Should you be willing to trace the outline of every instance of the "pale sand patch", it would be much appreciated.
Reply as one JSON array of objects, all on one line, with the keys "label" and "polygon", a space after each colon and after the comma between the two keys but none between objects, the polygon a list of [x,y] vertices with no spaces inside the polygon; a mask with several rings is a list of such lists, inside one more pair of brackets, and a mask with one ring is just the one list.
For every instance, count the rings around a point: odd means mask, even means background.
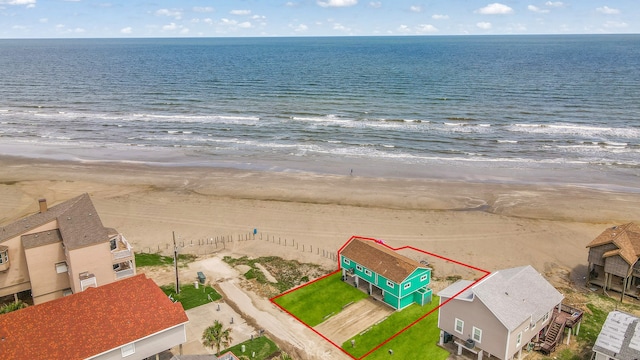
[{"label": "pale sand patch", "polygon": [[258,267],[263,273],[268,281],[272,283],[277,283],[278,281],[264,266],[259,263],[255,263],[256,267]]},{"label": "pale sand patch", "polygon": [[[173,230],[186,251],[200,254],[225,253],[256,257],[274,255],[337,267],[335,259],[322,256],[322,250],[335,253],[353,234],[383,239],[391,246],[412,246],[491,271],[508,267],[530,264],[542,272],[548,262],[573,271],[585,271],[587,255],[585,245],[609,225],[640,219],[640,194],[603,191],[571,187],[534,186],[433,181],[417,179],[380,179],[302,174],[266,173],[204,168],[158,168],[128,165],[99,165],[2,158],[0,177],[0,220],[2,225],[38,210],[37,199],[45,197],[51,205],[85,192],[90,194],[104,224],[122,232],[138,251],[160,251],[170,256]],[[295,242],[295,246],[256,240],[204,246],[197,246],[199,241],[230,235],[252,234],[256,228],[258,237],[269,235]],[[456,267],[445,264],[435,269],[434,276],[443,276],[456,271]]]}]

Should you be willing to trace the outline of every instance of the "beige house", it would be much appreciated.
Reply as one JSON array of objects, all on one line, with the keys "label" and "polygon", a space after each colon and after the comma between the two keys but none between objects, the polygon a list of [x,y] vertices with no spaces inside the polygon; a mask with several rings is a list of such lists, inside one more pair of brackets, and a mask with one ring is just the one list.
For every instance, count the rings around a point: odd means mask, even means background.
[{"label": "beige house", "polygon": [[40,304],[5,314],[0,316],[0,357],[4,359],[24,360],[41,359],[63,359],[67,360],[84,359],[109,360],[117,359],[138,360],[147,359],[162,352],[180,345],[186,342],[186,326],[188,318],[180,303],[173,303],[153,281],[141,274],[126,279]]},{"label": "beige house", "polygon": [[457,347],[459,356],[464,352],[480,360],[484,357],[504,360],[519,359],[529,343],[538,338],[541,333],[551,322],[555,309],[560,307],[563,296],[534,269],[530,265],[493,272],[477,283],[466,280],[461,280],[439,292],[441,306],[438,316],[438,326],[440,330],[440,344],[452,340]]},{"label": "beige house", "polygon": [[17,299],[19,293],[30,291],[34,305],[82,291],[88,288],[104,285],[136,274],[133,250],[125,238],[114,229],[104,227],[88,194],[84,194],[49,208],[45,199],[39,200],[39,212],[25,217],[17,221],[0,227],[0,296],[14,295]]},{"label": "beige house", "polygon": [[588,258],[589,266],[588,286],[596,285],[608,290],[623,292],[637,297],[640,283],[640,242],[640,226],[632,222],[625,224],[611,227],[606,229],[597,237],[588,244],[589,252]]}]

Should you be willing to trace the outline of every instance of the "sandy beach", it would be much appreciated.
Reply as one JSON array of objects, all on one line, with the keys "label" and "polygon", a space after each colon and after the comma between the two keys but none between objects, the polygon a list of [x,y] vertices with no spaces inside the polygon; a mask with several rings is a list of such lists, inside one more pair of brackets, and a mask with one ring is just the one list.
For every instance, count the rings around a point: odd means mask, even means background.
[{"label": "sandy beach", "polygon": [[[2,158],[0,177],[0,223],[5,224],[37,210],[37,199],[46,198],[50,206],[85,192],[89,193],[105,225],[120,230],[138,251],[160,251],[169,254],[173,231],[184,252],[201,254],[217,251],[219,247],[198,245],[217,238],[249,236],[255,230],[260,241],[237,241],[225,245],[225,250],[250,256],[273,255],[335,267],[331,254],[353,235],[377,238],[394,247],[411,246],[491,271],[508,267],[530,264],[542,273],[556,267],[570,271],[577,278],[585,271],[587,254],[585,245],[609,225],[640,219],[640,194],[606,191],[575,187],[514,185],[441,181],[422,179],[390,179],[293,173],[270,173],[211,168],[167,168],[130,164],[88,164],[7,158]],[[436,266],[435,277],[458,271],[456,266]]]}]

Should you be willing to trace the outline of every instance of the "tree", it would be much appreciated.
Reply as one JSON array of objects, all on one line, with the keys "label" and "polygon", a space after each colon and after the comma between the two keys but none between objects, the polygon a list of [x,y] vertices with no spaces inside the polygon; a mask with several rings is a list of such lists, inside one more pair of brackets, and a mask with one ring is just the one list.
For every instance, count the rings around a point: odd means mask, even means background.
[{"label": "tree", "polygon": [[216,320],[215,320],[213,325],[205,329],[203,333],[202,338],[203,344],[207,347],[216,348],[216,355],[218,356],[220,352],[221,347],[227,347],[231,344],[232,339],[230,334],[231,330],[230,328],[223,329],[223,324]]},{"label": "tree", "polygon": [[0,306],[0,314],[3,314],[18,310],[27,307],[27,304],[23,302],[20,299],[19,301],[10,303]]}]

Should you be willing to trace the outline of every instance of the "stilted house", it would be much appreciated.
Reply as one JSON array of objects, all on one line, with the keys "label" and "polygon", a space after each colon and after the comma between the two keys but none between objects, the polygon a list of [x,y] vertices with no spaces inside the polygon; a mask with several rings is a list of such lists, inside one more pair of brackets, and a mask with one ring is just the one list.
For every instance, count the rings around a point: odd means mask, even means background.
[{"label": "stilted house", "polygon": [[439,292],[441,306],[438,315],[438,326],[440,330],[440,344],[452,342],[457,348],[458,355],[465,353],[470,354],[480,360],[484,357],[504,360],[521,359],[523,352],[537,348],[547,353],[551,353],[562,340],[566,328],[573,329],[575,324],[579,324],[582,314],[574,309],[560,305],[564,297],[530,265],[493,272],[479,282],[460,280]]},{"label": "stilted house", "polygon": [[421,305],[431,302],[432,290],[428,287],[431,279],[431,270],[424,265],[400,254],[378,240],[356,237],[352,237],[339,253],[340,264],[343,280],[350,281],[354,286],[364,290],[376,299],[380,300],[397,310],[400,310],[414,303]]},{"label": "stilted house", "polygon": [[598,285],[607,291],[612,290],[637,297],[640,284],[640,242],[640,226],[632,222],[625,224],[611,227],[606,229],[586,246],[590,250],[588,255],[589,271],[587,282],[588,286]]}]

